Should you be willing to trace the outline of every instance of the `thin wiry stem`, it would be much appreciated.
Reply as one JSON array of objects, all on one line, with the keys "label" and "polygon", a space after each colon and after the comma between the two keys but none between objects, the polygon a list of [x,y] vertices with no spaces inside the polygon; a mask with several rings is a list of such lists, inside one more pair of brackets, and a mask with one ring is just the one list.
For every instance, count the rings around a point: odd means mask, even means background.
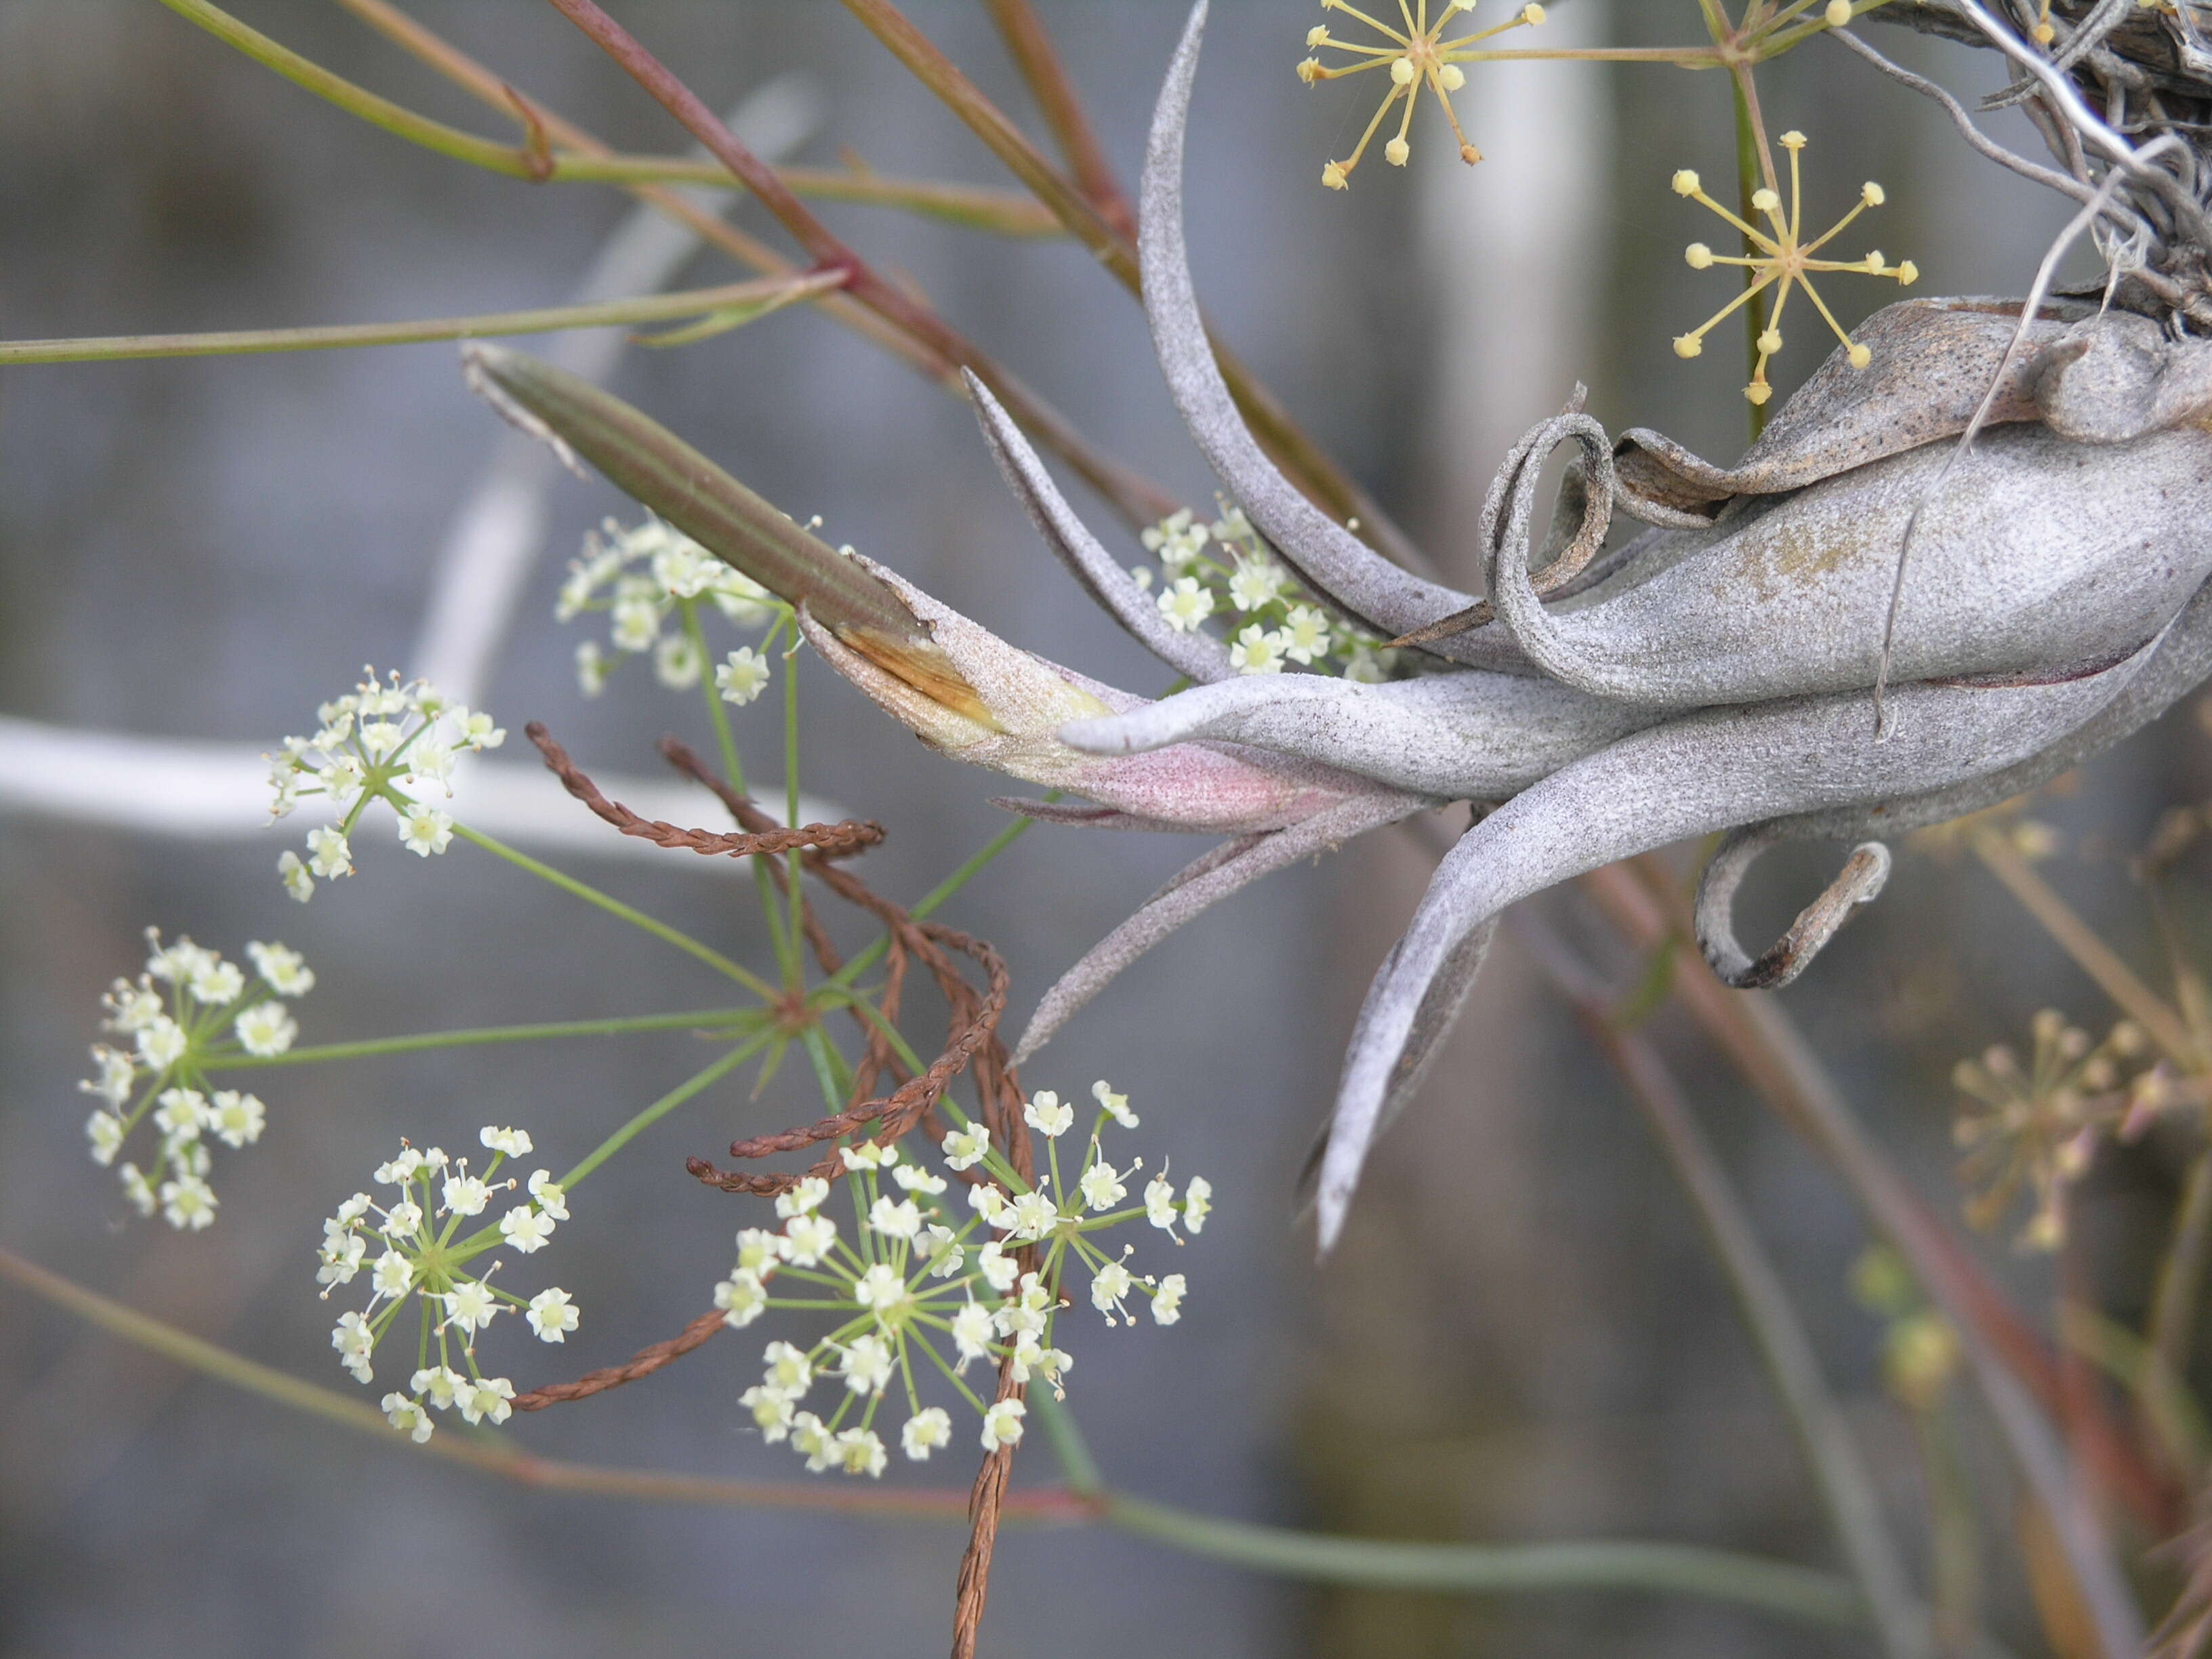
[{"label": "thin wiry stem", "polygon": [[751,320],[797,301],[810,300],[842,285],[843,272],[824,271],[799,276],[764,278],[716,287],[605,302],[412,321],[249,331],[0,342],[0,366],[293,352],[483,338],[706,317]]},{"label": "thin wiry stem", "polygon": [[982,0],[1079,187],[1109,225],[1126,240],[1134,241],[1136,216],[1089,118],[1061,57],[1028,0]]},{"label": "thin wiry stem", "polygon": [[1622,1075],[1692,1206],[1805,1455],[1842,1552],[1867,1599],[1882,1651],[1894,1659],[1923,1659],[1933,1652],[1928,1610],[1914,1592],[1901,1550],[1887,1524],[1873,1477],[1826,1383],[1810,1338],[1778,1270],[1764,1248],[1717,1155],[1693,1116],[1680,1085],[1650,1041],[1615,1018],[1612,1001],[1589,969],[1528,906],[1519,908],[1513,921],[1540,969],[1577,1010],[1587,1029]]}]

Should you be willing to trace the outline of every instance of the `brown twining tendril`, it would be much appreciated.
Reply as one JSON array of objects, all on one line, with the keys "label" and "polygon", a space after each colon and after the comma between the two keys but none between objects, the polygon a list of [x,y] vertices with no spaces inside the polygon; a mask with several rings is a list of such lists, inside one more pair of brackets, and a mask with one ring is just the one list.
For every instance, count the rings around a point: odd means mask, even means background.
[{"label": "brown twining tendril", "polygon": [[672,849],[687,849],[703,855],[775,854],[805,848],[824,858],[848,855],[882,841],[885,833],[878,823],[850,820],[836,824],[811,824],[796,828],[769,827],[735,835],[681,827],[646,817],[606,798],[539,722],[531,722],[524,730],[568,793],[620,832]]},{"label": "brown twining tendril", "polygon": [[678,1337],[642,1348],[626,1364],[593,1370],[570,1382],[547,1385],[517,1396],[510,1403],[514,1412],[534,1412],[556,1404],[586,1398],[650,1375],[703,1345],[726,1324],[723,1313],[714,1310],[694,1319]]},{"label": "brown twining tendril", "polygon": [[[969,1502],[971,1533],[957,1572],[951,1659],[973,1659],[988,1595],[989,1575],[1014,1447],[1001,1443],[988,1454],[978,1470]],[[1012,1356],[1001,1361],[996,1401],[1021,1400],[1026,1389],[1012,1381]]]}]

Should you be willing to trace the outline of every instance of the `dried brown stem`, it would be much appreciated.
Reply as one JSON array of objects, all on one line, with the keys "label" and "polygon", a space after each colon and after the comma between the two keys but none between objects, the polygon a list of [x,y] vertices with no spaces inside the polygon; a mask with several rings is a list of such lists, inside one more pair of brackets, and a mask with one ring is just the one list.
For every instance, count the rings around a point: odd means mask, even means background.
[{"label": "dried brown stem", "polygon": [[1079,188],[1103,218],[1123,240],[1134,241],[1136,216],[1085,112],[1062,58],[1028,0],[982,0],[1067,163]]},{"label": "dried brown stem", "polygon": [[658,101],[774,215],[819,266],[845,270],[851,296],[933,355],[939,374],[954,377],[964,367],[985,382],[1023,424],[1079,470],[1131,523],[1147,524],[1171,512],[1175,502],[1149,482],[1089,448],[1063,418],[948,325],[911,292],[884,276],[827,228],[695,93],[592,0],[548,0]]},{"label": "dried brown stem", "polygon": [[701,1346],[726,1325],[720,1310],[710,1310],[690,1322],[678,1336],[643,1348],[624,1364],[595,1370],[570,1382],[547,1385],[515,1397],[510,1404],[515,1412],[535,1412],[553,1405],[587,1398],[651,1375]]},{"label": "dried brown stem", "polygon": [[734,835],[681,827],[647,818],[605,797],[539,722],[530,722],[524,730],[568,793],[622,833],[672,850],[689,850],[702,855],[745,856],[782,854],[805,848],[824,858],[850,855],[884,839],[881,825],[850,819],[836,824],[812,824],[791,828],[777,826]]},{"label": "dried brown stem", "polygon": [[[988,1595],[989,1575],[1015,1448],[1000,1445],[987,1455],[979,1469],[969,1502],[970,1536],[957,1573],[951,1659],[974,1659]],[[1012,1381],[1012,1356],[1001,1361],[996,1402],[1022,1399],[1025,1389]]]}]

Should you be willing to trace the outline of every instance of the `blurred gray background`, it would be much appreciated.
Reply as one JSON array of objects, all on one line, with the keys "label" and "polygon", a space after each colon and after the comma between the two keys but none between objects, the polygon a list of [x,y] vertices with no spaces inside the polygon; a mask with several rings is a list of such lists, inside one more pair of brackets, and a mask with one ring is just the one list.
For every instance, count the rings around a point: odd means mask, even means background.
[{"label": "blurred gray background", "polygon": [[[1290,1211],[1295,1176],[1373,962],[1401,924],[1425,871],[1411,843],[1379,839],[1273,879],[1206,919],[1102,997],[1026,1073],[1078,1095],[1109,1076],[1146,1120],[1142,1146],[1219,1194],[1215,1224],[1174,1264],[1190,1274],[1189,1317],[1172,1331],[1084,1327],[1073,1399],[1111,1481],[1211,1512],[1395,1537],[1662,1536],[1834,1565],[1823,1518],[1694,1226],[1632,1112],[1508,942],[1419,1110],[1389,1141],[1349,1239],[1318,1269]],[[951,1528],[540,1496],[327,1430],[70,1323],[0,1285],[0,1650],[24,1654],[927,1653],[942,1650],[961,1534]],[[1425,107],[1413,167],[1369,158],[1346,196],[1318,185],[1372,112],[1366,83],[1306,90],[1291,73],[1319,12],[1293,0],[1217,0],[1191,141],[1193,240],[1201,289],[1239,351],[1449,570],[1468,571],[1474,513],[1504,446],[1583,380],[1613,428],[1650,423],[1720,459],[1744,439],[1732,330],[1695,364],[1668,339],[1704,319],[1729,290],[1681,266],[1705,216],[1670,193],[1676,167],[1731,170],[1725,84],[1656,69],[1477,68],[1460,107],[1490,161],[1468,171]],[[682,959],[466,851],[419,866],[367,836],[360,875],[301,910],[272,872],[284,836],[203,840],[135,832],[0,800],[0,1243],[241,1352],[349,1390],[312,1283],[319,1218],[397,1137],[472,1139],[475,1125],[514,1121],[558,1159],[578,1153],[698,1062],[682,1038],[559,1044],[272,1074],[270,1131],[252,1153],[220,1161],[221,1223],[188,1237],[126,1218],[112,1176],[84,1157],[79,1094],[101,988],[137,969],[149,922],[234,953],[275,935],[303,950],[321,980],[301,1014],[306,1040],[696,1005],[710,994]],[[502,429],[463,389],[451,347],[0,371],[0,714],[109,733],[265,744],[350,682],[362,662],[407,665],[432,586],[435,553]],[[388,139],[276,78],[147,0],[0,0],[0,331],[9,338],[410,318],[561,302],[628,209],[627,198],[583,185],[532,189]],[[1162,672],[1101,617],[1035,544],[961,405],[813,313],[793,313],[691,349],[629,354],[611,382],[781,505],[1052,658],[1139,690]],[[1492,1601],[1320,1592],[1197,1561],[1103,1530],[1009,1530],[1000,1552],[984,1650],[995,1655],[1642,1655],[1856,1652],[1854,1643],[1699,1604],[1589,1594]],[[1871,1120],[1951,1214],[1949,1064],[2049,1002],[2100,1026],[2109,1012],[1971,866],[1906,858],[1889,896],[1787,998]],[[1212,503],[1151,361],[1140,315],[1080,251],[829,206],[823,214],[898,271],[1099,442],[1198,506]],[[550,1252],[532,1262],[577,1294],[581,1331],[559,1352],[499,1333],[490,1358],[526,1388],[629,1356],[702,1307],[760,1205],[696,1188],[684,1156],[812,1114],[799,1077],[723,1091],[664,1121],[581,1193]],[[1925,105],[1815,42],[1765,82],[1773,125],[1808,131],[1808,221],[1841,212],[1862,177],[1890,189],[1863,243],[1924,272],[1921,293],[2018,293],[2061,219],[2057,205],[1966,154]],[[841,146],[886,171],[1005,182],[989,156],[829,0],[631,0],[616,9],[719,107],[795,70],[818,97],[817,134],[795,160],[833,161]],[[1652,1028],[1692,1084],[1910,1529],[1918,1499],[1906,1421],[1884,1401],[1848,1269],[1864,1243],[1855,1211],[1823,1170],[1668,1012]],[[985,798],[1005,787],[924,750],[811,660],[804,665],[806,784],[817,796],[890,827],[868,878],[892,896],[916,896],[1002,823]],[[647,774],[671,728],[704,741],[697,702],[631,674],[582,700],[550,612],[566,560],[591,522],[628,506],[604,486],[562,480],[539,560],[483,701],[514,732],[546,720],[587,767]],[[1024,1009],[1069,962],[1204,843],[1040,830],[950,908],[1006,952]],[[745,1432],[736,1395],[753,1379],[757,1342],[713,1344],[662,1377],[512,1426],[550,1455],[781,1479],[795,1461]],[[2184,720],[2100,763],[2052,817],[2070,832],[2055,880],[2147,965],[2148,927],[2119,856],[2161,805],[2202,791],[2202,739]],[[625,149],[671,153],[681,135],[549,9],[516,0],[421,0],[413,14]],[[1039,0],[1115,160],[1132,170],[1182,9],[1164,0]],[[239,14],[344,74],[489,133],[498,125],[332,6],[240,0]],[[633,857],[576,867],[763,961],[749,884],[727,870],[657,868]],[[913,19],[1025,125],[1020,87],[979,7],[913,0]],[[1673,0],[1568,0],[1553,15],[1566,39],[1691,38],[1695,9]],[[2092,1212],[2154,1222],[2172,1172],[2145,1153],[2092,1180]],[[1988,1511],[1996,1626],[2030,1652],[2000,1485]],[[1994,65],[1892,30],[1871,37],[1954,86],[1986,92]],[[1746,905],[1746,937],[1788,915],[1827,855],[1765,872]],[[740,727],[756,774],[780,771],[772,704]],[[1887,286],[1840,278],[1827,290],[1847,322],[1890,298]],[[1827,349],[1801,316],[1777,380],[1786,388]],[[1603,939],[1567,895],[1546,902],[1594,951]]]}]

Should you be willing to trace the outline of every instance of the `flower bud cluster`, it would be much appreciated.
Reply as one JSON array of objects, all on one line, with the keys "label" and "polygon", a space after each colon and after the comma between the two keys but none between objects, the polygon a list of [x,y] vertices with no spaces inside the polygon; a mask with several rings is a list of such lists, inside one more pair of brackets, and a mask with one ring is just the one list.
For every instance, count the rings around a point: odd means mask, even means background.
[{"label": "flower bud cluster", "polygon": [[387,1393],[380,1402],[392,1425],[421,1443],[434,1431],[430,1412],[458,1409],[469,1424],[505,1422],[515,1392],[508,1378],[484,1376],[477,1364],[475,1337],[501,1314],[520,1310],[541,1341],[560,1344],[579,1324],[580,1310],[568,1293],[556,1285],[526,1299],[492,1283],[496,1261],[479,1276],[463,1271],[470,1262],[504,1243],[524,1255],[536,1253],[569,1215],[564,1190],[544,1168],[534,1170],[526,1182],[527,1198],[508,1204],[495,1222],[458,1237],[463,1225],[523,1184],[496,1175],[507,1159],[527,1157],[534,1149],[531,1135],[519,1128],[485,1126],[479,1139],[493,1154],[480,1174],[437,1146],[419,1151],[403,1140],[399,1154],[374,1170],[374,1183],[396,1189],[388,1206],[357,1191],[324,1222],[316,1277],[325,1298],[366,1271],[371,1292],[365,1308],[340,1316],[331,1339],[344,1368],[364,1386],[374,1381],[374,1352],[410,1299],[422,1308],[418,1363],[404,1390]]},{"label": "flower bud cluster", "polygon": [[[586,696],[599,695],[613,667],[627,658],[651,656],[659,683],[675,690],[697,686],[708,664],[699,607],[709,601],[731,624],[743,629],[766,629],[788,614],[789,608],[765,589],[661,520],[649,515],[641,524],[626,528],[611,518],[586,538],[581,558],[572,562],[556,606],[556,619],[565,623],[589,612],[610,617],[608,646],[591,638],[580,642],[574,653],[580,684]],[[714,669],[714,684],[724,701],[740,705],[752,702],[767,688],[771,672],[764,643],[730,652]]]},{"label": "flower bud cluster", "polygon": [[397,813],[399,840],[410,850],[424,858],[447,851],[455,829],[453,817],[426,799],[434,793],[452,794],[450,781],[459,754],[499,747],[507,735],[489,715],[447,701],[425,681],[403,683],[396,672],[381,680],[372,667],[353,692],[321,705],[313,736],[285,738],[283,754],[272,757],[272,819],[289,816],[302,800],[321,799],[333,821],[308,831],[306,859],[289,848],[279,859],[279,873],[293,898],[306,903],[318,882],[353,873],[349,837],[370,804],[381,799]]},{"label": "flower bud cluster", "polygon": [[212,1224],[219,1203],[208,1179],[212,1163],[210,1139],[238,1150],[258,1140],[266,1122],[264,1103],[250,1091],[211,1087],[209,1070],[283,1055],[297,1037],[297,1024],[284,1001],[312,990],[315,976],[298,953],[277,943],[249,942],[246,949],[252,973],[184,936],[165,946],[157,930],[149,928],[146,967],[135,981],[117,978],[103,998],[103,1028],[119,1040],[90,1048],[98,1073],[78,1086],[100,1101],[84,1126],[94,1162],[112,1166],[133,1132],[150,1116],[161,1139],[148,1170],[126,1160],[117,1170],[125,1194],[140,1214],[150,1217],[158,1209],[173,1227],[198,1231]]},{"label": "flower bud cluster", "polygon": [[1181,510],[1141,532],[1142,544],[1158,559],[1158,569],[1139,565],[1130,573],[1139,586],[1148,592],[1158,586],[1155,602],[1167,624],[1180,632],[1194,632],[1216,617],[1235,624],[1228,635],[1232,665],[1244,674],[1279,673],[1291,664],[1369,683],[1390,678],[1399,653],[1383,647],[1381,640],[1322,611],[1267,545],[1239,507],[1223,503],[1222,518],[1210,524],[1197,522],[1188,509]]},{"label": "flower bud cluster", "polygon": [[[981,1126],[963,1122],[942,1141],[945,1164],[967,1184],[965,1205],[948,1200],[949,1178],[902,1158],[896,1146],[847,1146],[840,1152],[854,1218],[849,1236],[829,1212],[833,1183],[811,1176],[775,1200],[780,1230],[748,1229],[738,1234],[738,1261],[714,1296],[731,1327],[747,1328],[774,1309],[830,1313],[836,1325],[809,1348],[780,1339],[766,1346],[763,1380],[741,1397],[757,1427],[771,1444],[788,1441],[811,1469],[880,1476],[890,1457],[877,1418],[895,1389],[905,1405],[897,1439],[904,1456],[919,1462],[953,1441],[953,1416],[942,1406],[925,1405],[918,1382],[940,1376],[977,1417],[979,1443],[987,1451],[1021,1441],[1026,1407],[1020,1398],[988,1399],[966,1379],[978,1361],[1022,1385],[1040,1379],[1060,1395],[1074,1358],[1054,1344],[1066,1275],[1079,1267],[1089,1276],[1089,1299],[1110,1325],[1133,1323],[1129,1303],[1144,1299],[1161,1326],[1178,1321],[1187,1285],[1182,1273],[1140,1277],[1093,1241],[1095,1234],[1141,1220],[1169,1234],[1200,1232],[1211,1207],[1212,1187],[1198,1178],[1178,1192],[1164,1174],[1131,1194],[1141,1158],[1118,1168],[1102,1157],[1100,1136],[1109,1119],[1136,1127],[1125,1098],[1101,1082],[1092,1091],[1098,1108],[1084,1162],[1072,1183],[1061,1184],[1056,1143],[1073,1126],[1074,1109],[1041,1091],[1025,1107],[1028,1122],[1051,1142],[1050,1173],[1030,1183],[1012,1170]],[[817,1386],[836,1391],[817,1411],[805,1404]]]}]

